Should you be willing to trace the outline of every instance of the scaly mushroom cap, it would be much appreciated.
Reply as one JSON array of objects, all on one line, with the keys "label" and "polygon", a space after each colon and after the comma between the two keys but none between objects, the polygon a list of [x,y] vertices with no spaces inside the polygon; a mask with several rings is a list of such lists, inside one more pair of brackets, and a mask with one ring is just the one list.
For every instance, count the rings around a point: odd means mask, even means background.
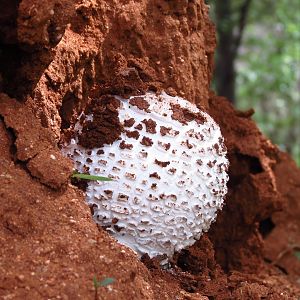
[{"label": "scaly mushroom cap", "polygon": [[[76,168],[79,172],[87,172],[91,174],[111,177],[115,180],[110,182],[89,181],[86,196],[88,204],[93,207],[93,215],[96,222],[107,229],[119,242],[131,248],[141,255],[146,253],[151,257],[163,254],[170,255],[194,243],[205,232],[209,229],[210,225],[216,218],[217,211],[222,208],[227,189],[226,184],[228,180],[226,150],[220,128],[208,114],[199,110],[196,106],[179,97],[172,97],[164,93],[158,96],[153,93],[147,93],[146,95],[127,98],[113,97],[117,107],[111,110],[116,112],[123,128],[120,132],[120,138],[109,144],[89,149],[82,147],[78,142],[86,124],[93,122],[93,113],[83,116],[75,126],[76,137],[63,147],[63,152],[74,160]],[[91,133],[91,127],[84,133]]]}]

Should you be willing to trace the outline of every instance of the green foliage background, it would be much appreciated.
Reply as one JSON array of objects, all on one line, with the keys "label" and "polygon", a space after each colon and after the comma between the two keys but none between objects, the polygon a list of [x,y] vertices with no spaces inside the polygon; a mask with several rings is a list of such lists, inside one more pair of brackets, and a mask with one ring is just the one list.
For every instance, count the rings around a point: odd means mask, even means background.
[{"label": "green foliage background", "polygon": [[[254,118],[261,130],[275,143],[282,149],[291,153],[295,160],[300,166],[300,0],[280,0],[274,1],[270,0],[258,1],[252,0],[243,37],[235,64],[236,74],[236,107],[243,110],[253,106],[256,112]],[[232,7],[232,20],[221,20],[225,27],[229,22],[235,22],[236,16],[235,10],[243,0],[231,1]],[[211,5],[212,15],[214,19],[214,4],[216,0],[207,1]]]}]

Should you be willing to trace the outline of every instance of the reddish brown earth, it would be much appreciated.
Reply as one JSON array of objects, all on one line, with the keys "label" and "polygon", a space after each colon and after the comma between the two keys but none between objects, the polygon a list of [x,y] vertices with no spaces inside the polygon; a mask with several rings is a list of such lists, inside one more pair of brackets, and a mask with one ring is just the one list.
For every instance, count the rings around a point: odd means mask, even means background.
[{"label": "reddish brown earth", "polygon": [[[226,100],[209,93],[209,89],[215,44],[215,33],[203,1],[125,0],[87,1],[53,0],[43,1],[25,0],[21,1],[3,0],[1,4],[0,23],[0,244],[0,299],[236,299],[299,299],[300,262],[293,253],[300,247],[300,172],[292,160],[263,137],[251,119],[251,112],[236,112]],[[225,206],[210,230],[193,246],[174,256],[171,270],[161,270],[157,261],[144,258],[142,263],[132,251],[120,245],[93,222],[82,192],[70,183],[72,168],[71,162],[61,156],[57,145],[63,134],[67,136],[69,127],[91,99],[112,93],[122,95],[140,94],[149,89],[156,91],[163,89],[172,95],[177,94],[205,108],[220,125],[226,140],[230,162],[228,193]],[[93,285],[94,276],[99,280],[109,277],[115,278],[115,282],[107,287],[99,288],[97,294]]]}]

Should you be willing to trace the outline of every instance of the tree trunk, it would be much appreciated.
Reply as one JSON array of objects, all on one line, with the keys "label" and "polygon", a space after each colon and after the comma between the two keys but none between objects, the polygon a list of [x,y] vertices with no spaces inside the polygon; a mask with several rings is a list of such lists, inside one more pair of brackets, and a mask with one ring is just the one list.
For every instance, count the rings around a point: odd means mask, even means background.
[{"label": "tree trunk", "polygon": [[241,42],[251,1],[252,0],[247,0],[243,1],[236,11],[231,0],[226,0],[222,1],[215,1],[216,25],[217,26],[218,42],[216,62],[215,74],[216,90],[218,95],[227,97],[230,101],[235,102],[235,83],[236,77],[235,66],[235,62],[238,52],[239,47]]}]

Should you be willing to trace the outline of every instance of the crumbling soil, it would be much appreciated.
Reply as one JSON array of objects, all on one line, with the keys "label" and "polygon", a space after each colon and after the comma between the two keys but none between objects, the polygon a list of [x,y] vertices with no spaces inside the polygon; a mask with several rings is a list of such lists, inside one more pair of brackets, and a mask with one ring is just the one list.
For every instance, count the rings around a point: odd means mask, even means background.
[{"label": "crumbling soil", "polygon": [[105,144],[111,144],[120,137],[123,128],[119,120],[118,113],[118,109],[120,105],[120,101],[112,96],[103,96],[98,99],[94,99],[91,103],[87,108],[85,112],[86,115],[93,115],[93,120],[84,120],[82,126],[82,131],[79,136],[79,144],[86,148],[92,149],[93,148],[101,148]]},{"label": "crumbling soil", "polygon": [[[215,31],[208,17],[207,8],[202,0],[189,1],[142,0],[138,1],[109,0],[100,2],[84,0],[50,0],[43,2],[35,0],[11,1],[6,0],[0,15],[0,243],[0,299],[222,299],[299,299],[300,262],[293,253],[299,248],[300,212],[300,171],[286,154],[282,153],[261,134],[251,119],[252,112],[236,112],[226,99],[214,95],[209,92],[215,44]],[[224,136],[230,162],[228,192],[225,205],[209,232],[192,246],[176,254],[170,262],[171,269],[162,269],[157,259],[149,260],[145,256],[142,263],[130,249],[119,244],[93,222],[89,208],[85,203],[83,193],[69,182],[73,164],[62,156],[57,145],[62,136],[68,136],[70,126],[90,101],[111,94],[126,96],[137,95],[149,90],[158,91],[162,89],[173,95],[180,95],[206,109],[220,126]],[[116,281],[108,286],[95,289],[93,279],[101,280],[112,276]]]}]

